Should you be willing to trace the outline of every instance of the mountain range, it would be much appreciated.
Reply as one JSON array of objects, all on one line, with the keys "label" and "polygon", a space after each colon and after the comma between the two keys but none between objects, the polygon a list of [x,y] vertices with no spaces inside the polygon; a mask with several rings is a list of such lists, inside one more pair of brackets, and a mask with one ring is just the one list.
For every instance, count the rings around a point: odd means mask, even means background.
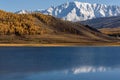
[{"label": "mountain range", "polygon": [[15,12],[21,14],[23,13],[26,13],[31,12],[29,13],[34,12],[39,12],[44,14],[51,15],[58,18],[62,18],[62,19],[75,22],[76,21],[85,21],[85,20],[97,18],[104,17],[119,16],[120,14],[120,7],[118,6],[109,5],[99,4],[93,4],[87,3],[76,1],[72,2],[67,2],[67,3],[56,6],[57,7],[52,6],[47,9],[42,9],[44,10],[39,9],[34,11],[31,11],[23,10]]}]

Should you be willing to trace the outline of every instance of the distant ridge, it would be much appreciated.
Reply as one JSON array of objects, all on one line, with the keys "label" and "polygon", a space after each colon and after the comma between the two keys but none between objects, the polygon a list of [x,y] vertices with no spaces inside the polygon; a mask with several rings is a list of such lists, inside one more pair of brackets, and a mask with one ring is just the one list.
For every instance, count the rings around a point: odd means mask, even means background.
[{"label": "distant ridge", "polygon": [[25,10],[21,10],[14,13],[19,14],[26,14],[31,12],[26,10]]},{"label": "distant ridge", "polygon": [[100,29],[103,28],[119,28],[120,26],[120,16],[113,16],[115,17],[111,16],[113,17],[107,17],[94,19],[83,21],[81,21],[79,22],[85,25],[88,25],[94,28]]}]

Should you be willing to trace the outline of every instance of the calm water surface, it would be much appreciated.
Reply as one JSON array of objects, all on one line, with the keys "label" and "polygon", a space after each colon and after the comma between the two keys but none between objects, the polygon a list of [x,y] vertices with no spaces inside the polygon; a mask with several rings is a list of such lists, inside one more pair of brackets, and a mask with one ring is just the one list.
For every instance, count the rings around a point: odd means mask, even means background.
[{"label": "calm water surface", "polygon": [[120,47],[60,47],[54,48],[56,47],[50,48],[51,47],[37,48],[33,48],[21,47],[17,48],[13,47],[3,47],[5,48],[0,48],[0,80],[120,80]]}]

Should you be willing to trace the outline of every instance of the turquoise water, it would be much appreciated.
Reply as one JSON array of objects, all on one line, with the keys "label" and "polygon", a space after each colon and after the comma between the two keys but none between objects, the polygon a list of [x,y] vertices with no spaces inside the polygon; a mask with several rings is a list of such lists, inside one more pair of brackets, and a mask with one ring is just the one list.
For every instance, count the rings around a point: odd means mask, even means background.
[{"label": "turquoise water", "polygon": [[3,47],[5,48],[0,48],[0,80],[120,80],[120,47],[43,47],[39,48],[25,47],[17,47],[19,48],[11,47]]}]

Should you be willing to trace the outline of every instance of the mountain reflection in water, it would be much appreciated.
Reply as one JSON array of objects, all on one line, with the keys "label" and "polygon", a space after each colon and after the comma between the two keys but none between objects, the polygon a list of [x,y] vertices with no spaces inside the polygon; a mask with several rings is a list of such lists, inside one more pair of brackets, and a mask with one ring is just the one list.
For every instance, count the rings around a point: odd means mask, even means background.
[{"label": "mountain reflection in water", "polygon": [[55,47],[37,48],[32,48],[22,47],[16,48],[13,47],[9,48],[0,48],[0,80],[57,80],[79,80],[83,79],[84,80],[107,80],[105,79],[114,80],[119,80],[120,78],[120,76],[118,76],[120,73],[120,51],[119,53],[120,48],[118,47]]}]

